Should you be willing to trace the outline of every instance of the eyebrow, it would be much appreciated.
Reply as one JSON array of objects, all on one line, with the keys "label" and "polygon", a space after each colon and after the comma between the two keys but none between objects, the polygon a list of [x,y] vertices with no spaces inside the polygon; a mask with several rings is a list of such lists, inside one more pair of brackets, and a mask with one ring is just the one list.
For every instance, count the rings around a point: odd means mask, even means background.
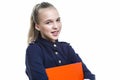
[{"label": "eyebrow", "polygon": [[[49,20],[45,20],[47,21],[51,21],[53,19],[47,19]],[[61,19],[59,16],[57,19],[56,17],[56,20]]]},{"label": "eyebrow", "polygon": [[61,19],[59,16],[57,19]]}]

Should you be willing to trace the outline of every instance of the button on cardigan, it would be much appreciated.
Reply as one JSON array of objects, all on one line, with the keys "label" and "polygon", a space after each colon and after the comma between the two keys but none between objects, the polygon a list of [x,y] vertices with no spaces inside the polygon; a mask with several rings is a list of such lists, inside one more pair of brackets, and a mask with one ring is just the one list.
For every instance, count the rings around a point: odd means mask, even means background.
[{"label": "button on cardigan", "polygon": [[28,75],[29,79],[30,80],[48,80],[47,73],[46,75],[45,69],[47,68],[63,65],[79,62],[82,62],[83,70],[84,74],[84,78],[86,79],[95,80],[95,75],[90,72],[90,71],[82,61],[80,57],[78,56],[70,45],[71,44],[69,44],[65,42],[60,42],[57,40],[54,42],[49,41],[44,39],[40,37],[37,37],[39,38],[35,41],[29,44],[29,45],[26,50],[26,74]]}]

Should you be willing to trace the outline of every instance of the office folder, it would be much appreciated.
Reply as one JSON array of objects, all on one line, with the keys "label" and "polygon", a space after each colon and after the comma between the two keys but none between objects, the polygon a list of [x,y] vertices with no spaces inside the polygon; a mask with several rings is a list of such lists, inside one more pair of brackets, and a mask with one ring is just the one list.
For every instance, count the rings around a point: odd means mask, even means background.
[{"label": "office folder", "polygon": [[75,63],[61,66],[49,68],[46,69],[47,77],[48,75],[48,80],[83,80],[83,76],[85,76],[83,74],[82,63],[80,62],[76,63]]}]

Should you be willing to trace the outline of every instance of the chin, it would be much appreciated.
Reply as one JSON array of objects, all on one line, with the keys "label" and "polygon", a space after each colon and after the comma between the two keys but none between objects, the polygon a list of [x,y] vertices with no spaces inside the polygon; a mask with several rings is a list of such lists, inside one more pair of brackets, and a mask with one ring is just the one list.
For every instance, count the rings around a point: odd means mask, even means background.
[{"label": "chin", "polygon": [[55,38],[52,40],[57,40],[59,38]]},{"label": "chin", "polygon": [[58,39],[58,38],[59,37],[55,37],[51,39],[54,41]]}]

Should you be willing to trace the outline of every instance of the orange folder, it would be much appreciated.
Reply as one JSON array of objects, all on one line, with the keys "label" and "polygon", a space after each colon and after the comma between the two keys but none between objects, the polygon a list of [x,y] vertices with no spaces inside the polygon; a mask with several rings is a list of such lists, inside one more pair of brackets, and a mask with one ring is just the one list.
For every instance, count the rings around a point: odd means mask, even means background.
[{"label": "orange folder", "polygon": [[76,63],[75,63],[61,66],[49,68],[46,69],[46,72],[49,80],[83,80],[83,74],[82,63],[80,62]]}]

